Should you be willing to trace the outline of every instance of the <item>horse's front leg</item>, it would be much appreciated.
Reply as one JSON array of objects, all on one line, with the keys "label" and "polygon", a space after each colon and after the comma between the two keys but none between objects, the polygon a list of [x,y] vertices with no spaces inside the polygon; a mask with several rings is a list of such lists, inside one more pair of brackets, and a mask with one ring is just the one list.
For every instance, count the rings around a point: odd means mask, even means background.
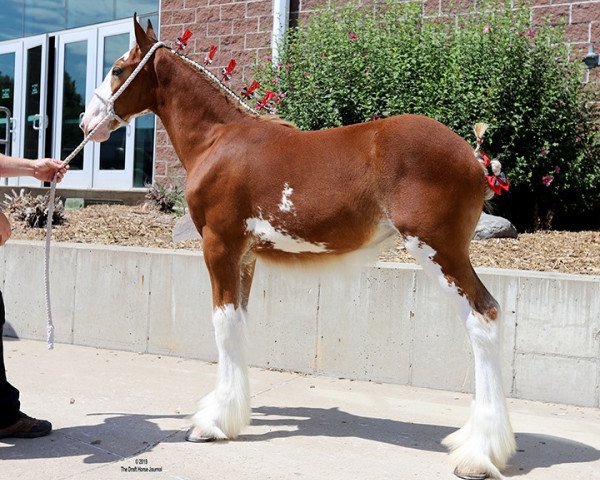
[{"label": "horse's front leg", "polygon": [[188,441],[198,442],[236,438],[243,427],[249,424],[251,414],[248,375],[245,357],[246,329],[245,310],[242,306],[242,260],[244,249],[244,241],[228,241],[205,227],[203,233],[204,256],[211,280],[213,295],[213,321],[218,352],[218,375],[216,389],[200,401],[198,412],[193,417],[193,425],[189,430],[186,437]]}]

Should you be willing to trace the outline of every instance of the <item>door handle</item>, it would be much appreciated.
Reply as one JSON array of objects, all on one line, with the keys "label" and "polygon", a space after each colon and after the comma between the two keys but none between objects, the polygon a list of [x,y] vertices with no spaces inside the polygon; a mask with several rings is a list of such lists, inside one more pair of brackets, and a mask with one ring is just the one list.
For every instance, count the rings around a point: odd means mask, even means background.
[{"label": "door handle", "polygon": [[43,128],[47,128],[48,124],[48,116],[44,114],[44,118],[43,125],[41,123],[42,115],[37,113],[34,117],[32,124],[32,128],[35,130],[39,131]]}]

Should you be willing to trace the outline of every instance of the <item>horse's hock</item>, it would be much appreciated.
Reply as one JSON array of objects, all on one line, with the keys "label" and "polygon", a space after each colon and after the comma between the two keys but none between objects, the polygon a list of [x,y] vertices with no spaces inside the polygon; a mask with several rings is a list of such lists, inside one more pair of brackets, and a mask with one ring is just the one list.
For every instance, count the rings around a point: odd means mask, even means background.
[{"label": "horse's hock", "polygon": [[[466,331],[447,301],[417,265],[382,263],[348,274],[318,277],[292,274],[259,263],[249,305],[250,345],[250,364],[261,367],[460,391],[473,390],[473,371]],[[51,283],[57,342],[197,358],[212,361],[217,359],[211,320],[210,282],[201,254],[182,251],[68,244],[52,246]],[[502,306],[502,370],[505,391],[512,397],[600,407],[600,277],[478,268],[479,275]],[[44,340],[46,335],[42,271],[44,250],[42,242],[12,241],[0,250],[0,277],[6,296],[7,319],[18,337]]]}]

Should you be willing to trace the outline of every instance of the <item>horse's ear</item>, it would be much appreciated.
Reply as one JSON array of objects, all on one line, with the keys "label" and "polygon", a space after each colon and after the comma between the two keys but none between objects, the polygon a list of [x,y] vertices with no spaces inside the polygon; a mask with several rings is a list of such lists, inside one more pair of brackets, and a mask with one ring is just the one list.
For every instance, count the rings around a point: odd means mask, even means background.
[{"label": "horse's ear", "polygon": [[133,18],[134,26],[134,30],[136,41],[143,55],[149,50],[154,42],[153,39],[149,38],[148,36],[139,23],[136,18],[136,14],[135,13]]},{"label": "horse's ear", "polygon": [[157,38],[152,25],[151,21],[148,18],[147,23],[146,34],[148,38],[152,39],[153,41],[157,41]]}]

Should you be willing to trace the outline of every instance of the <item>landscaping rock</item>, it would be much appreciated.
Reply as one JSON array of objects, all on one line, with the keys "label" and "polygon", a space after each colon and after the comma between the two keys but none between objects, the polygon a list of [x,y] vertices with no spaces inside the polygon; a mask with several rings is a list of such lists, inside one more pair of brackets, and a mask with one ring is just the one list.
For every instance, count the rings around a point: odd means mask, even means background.
[{"label": "landscaping rock", "polygon": [[182,242],[192,240],[198,240],[201,238],[189,214],[186,214],[178,220],[177,220],[173,228],[173,235],[172,233],[173,243]]},{"label": "landscaping rock", "polygon": [[508,220],[502,217],[482,213],[475,231],[474,239],[479,240],[483,240],[493,238],[517,238],[517,231],[513,224]]}]

